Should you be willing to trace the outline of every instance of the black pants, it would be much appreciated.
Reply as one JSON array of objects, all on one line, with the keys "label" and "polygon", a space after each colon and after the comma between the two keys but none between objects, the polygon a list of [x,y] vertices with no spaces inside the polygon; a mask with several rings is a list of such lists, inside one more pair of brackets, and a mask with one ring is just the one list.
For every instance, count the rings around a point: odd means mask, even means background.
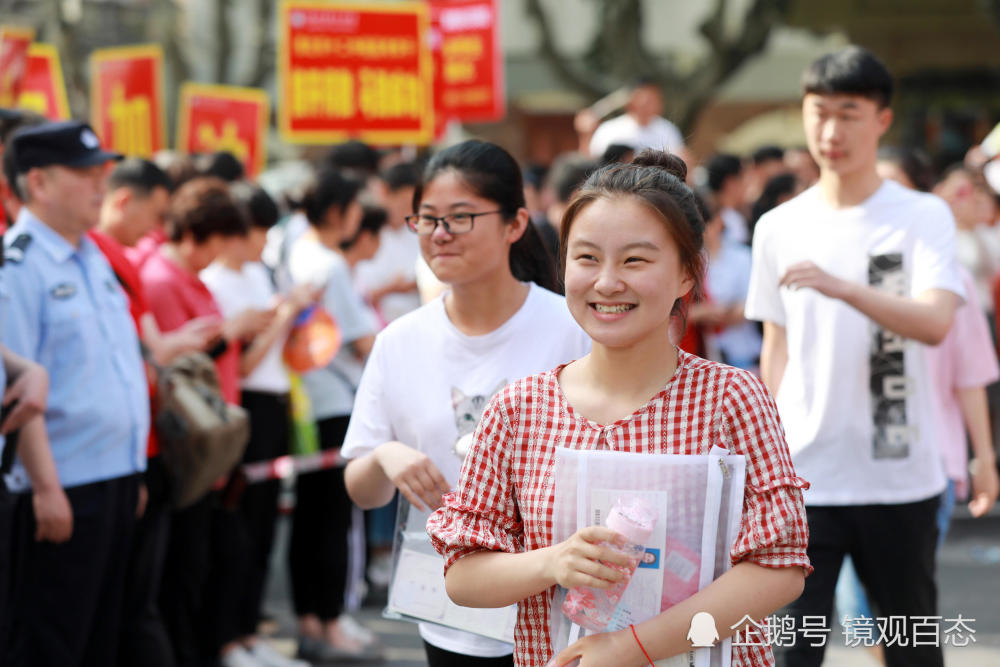
[{"label": "black pants", "polygon": [[14,498],[8,491],[2,477],[0,477],[0,656],[7,655],[8,651],[8,640],[11,614],[13,610],[10,604],[11,587],[13,583],[11,572],[14,513],[15,504]]},{"label": "black pants", "polygon": [[170,515],[168,478],[161,459],[154,457],[149,459],[144,479],[148,494],[148,498],[144,514],[137,522],[131,553],[126,568],[122,631],[119,649],[119,660],[121,667],[172,667],[174,663],[173,651],[159,607],[158,600],[166,555]]},{"label": "black pants", "polygon": [[160,595],[160,609],[173,647],[177,666],[182,667],[196,667],[201,664],[207,643],[203,617],[205,609],[206,587],[211,562],[213,506],[218,503],[218,495],[214,490],[193,505],[171,513],[168,544]]},{"label": "black pants", "polygon": [[[289,549],[289,562],[295,611],[299,616],[314,614],[324,621],[335,620],[343,611],[348,569],[348,533],[351,525],[352,503],[346,492],[343,467],[304,474],[297,479],[296,500]],[[346,433],[349,417],[344,416],[321,420],[317,424],[323,450],[340,448]]]},{"label": "black pants", "polygon": [[11,649],[6,664],[19,667],[114,666],[117,661],[125,572],[121,562],[131,547],[138,493],[138,476],[128,476],[66,489],[73,514],[73,532],[69,541],[59,544],[35,541],[36,526],[30,493],[19,495],[15,512],[15,548],[13,605],[17,612],[12,618]]},{"label": "black pants", "polygon": [[[212,564],[209,577],[209,589],[206,613],[206,625],[210,630],[215,650],[227,643],[256,633],[269,565],[278,513],[279,480],[270,480],[246,486],[242,491],[238,506],[232,509],[219,508],[214,511],[212,521]],[[242,404],[249,414],[251,435],[243,460],[247,462],[266,461],[288,453],[290,428],[288,399],[286,395],[243,391]]]},{"label": "black pants", "polygon": [[434,646],[424,641],[424,645],[429,667],[464,667],[468,666],[479,667],[513,667],[513,655],[490,658],[468,656],[448,651]]},{"label": "black pants", "polygon": [[[797,628],[801,628],[803,616],[823,616],[830,631],[828,642],[842,639],[833,616],[834,591],[845,553],[850,555],[877,617],[887,619],[892,616],[906,616],[905,631],[898,634],[906,639],[902,648],[899,641],[890,646],[881,640],[887,667],[943,667],[943,660],[940,646],[911,646],[910,621],[915,617],[936,615],[937,593],[934,576],[937,535],[936,514],[940,498],[936,496],[921,502],[889,505],[841,506],[807,506],[807,516],[810,534],[808,556],[815,570],[805,581],[804,591],[799,599],[776,614],[794,616]],[[774,647],[777,667],[818,667],[822,663],[825,646],[811,647],[809,641],[797,641],[795,647]],[[872,633],[878,639],[878,629]]]}]

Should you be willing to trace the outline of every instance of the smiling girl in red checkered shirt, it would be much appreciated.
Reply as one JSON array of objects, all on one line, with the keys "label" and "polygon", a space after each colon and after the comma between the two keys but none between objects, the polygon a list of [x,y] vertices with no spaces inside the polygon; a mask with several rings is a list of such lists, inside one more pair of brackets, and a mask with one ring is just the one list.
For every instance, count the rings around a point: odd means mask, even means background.
[{"label": "smiling girl in red checkered shirt", "polygon": [[[703,270],[701,217],[685,181],[686,167],[677,157],[649,150],[627,165],[608,165],[589,177],[563,217],[561,235],[567,303],[574,317],[594,341],[591,355],[509,385],[486,407],[457,489],[427,523],[434,545],[446,558],[447,594],[458,604],[475,607],[500,607],[520,603],[515,636],[515,665],[541,667],[553,657],[549,632],[553,587],[610,587],[621,575],[604,563],[625,565],[625,557],[600,543],[622,538],[601,525],[584,528],[563,543],[552,544],[553,466],[557,446],[643,453],[704,455],[716,443],[747,458],[747,481],[740,532],[730,554],[734,567],[702,591],[632,629],[586,636],[554,657],[559,667],[580,658],[580,667],[637,666],[690,650],[687,633],[696,612],[713,615],[722,639],[746,616],[760,620],[798,596],[810,567],[806,552],[808,536],[801,493],[808,483],[795,475],[774,403],[762,384],[749,373],[680,352],[668,342],[672,320],[680,311],[680,298],[697,287]],[[774,665],[770,646],[733,646],[733,667]]]}]

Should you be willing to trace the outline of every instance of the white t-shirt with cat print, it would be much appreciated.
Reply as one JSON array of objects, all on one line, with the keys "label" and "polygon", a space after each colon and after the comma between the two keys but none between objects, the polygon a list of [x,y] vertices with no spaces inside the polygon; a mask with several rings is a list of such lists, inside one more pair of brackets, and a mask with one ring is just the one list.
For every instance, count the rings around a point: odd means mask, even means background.
[{"label": "white t-shirt with cat print", "polygon": [[[342,452],[347,459],[361,457],[387,441],[400,441],[428,455],[454,489],[461,469],[462,459],[456,452],[456,442],[473,431],[489,398],[510,382],[584,356],[590,351],[591,340],[573,319],[562,297],[531,283],[529,294],[520,309],[496,330],[482,336],[466,336],[453,325],[446,313],[443,295],[420,308],[397,319],[379,333],[361,379]],[[432,645],[455,653],[480,657],[496,657],[510,654],[514,648],[510,644],[433,624],[420,623],[421,637]]]}]

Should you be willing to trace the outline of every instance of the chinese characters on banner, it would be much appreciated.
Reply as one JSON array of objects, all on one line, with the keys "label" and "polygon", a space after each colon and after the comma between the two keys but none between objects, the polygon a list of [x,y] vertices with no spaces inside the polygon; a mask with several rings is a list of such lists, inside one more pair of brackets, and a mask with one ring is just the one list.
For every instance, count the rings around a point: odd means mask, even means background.
[{"label": "chinese characters on banner", "polygon": [[501,52],[496,0],[431,0],[431,41],[435,67],[435,112],[439,136],[445,123],[450,120],[485,122],[503,119],[506,106],[503,61]]},{"label": "chinese characters on banner", "polygon": [[10,108],[15,107],[20,96],[27,68],[28,54],[29,49],[34,39],[34,33],[33,29],[8,26],[0,26],[0,107]]},{"label": "chinese characters on banner", "polygon": [[266,161],[266,136],[269,119],[269,99],[265,91],[258,89],[186,83],[181,87],[177,143],[178,150],[185,153],[209,153],[217,151],[228,151],[243,163],[247,174],[251,178],[260,173]]},{"label": "chinese characters on banner", "polygon": [[162,52],[159,46],[151,45],[95,50],[91,56],[91,123],[108,148],[129,156],[149,157],[166,146],[166,135],[162,86]]},{"label": "chinese characters on banner", "polygon": [[279,130],[283,140],[295,143],[324,143],[356,137],[374,144],[429,143],[433,130],[433,68],[428,40],[429,18],[425,3],[370,4],[287,0],[281,6],[279,28]]},{"label": "chinese characters on banner", "polygon": [[35,43],[29,48],[26,74],[19,98],[18,107],[38,113],[53,121],[70,119],[70,113],[62,70],[57,49],[51,44]]}]

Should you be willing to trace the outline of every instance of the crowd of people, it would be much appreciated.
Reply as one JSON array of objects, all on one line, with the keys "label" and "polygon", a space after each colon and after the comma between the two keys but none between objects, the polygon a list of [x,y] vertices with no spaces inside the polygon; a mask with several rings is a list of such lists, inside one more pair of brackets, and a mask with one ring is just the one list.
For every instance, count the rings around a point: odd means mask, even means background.
[{"label": "crowd of people", "polygon": [[[404,151],[350,142],[331,148],[306,181],[269,193],[229,154],[127,158],[104,150],[89,126],[3,110],[0,194],[7,219],[0,287],[3,483],[0,487],[0,651],[10,665],[295,666],[381,659],[377,637],[351,616],[363,591],[388,585],[397,501],[425,514],[450,598],[471,608],[520,605],[514,644],[431,623],[419,624],[430,665],[638,665],[690,649],[685,633],[695,612],[711,612],[724,639],[750,617],[935,616],[935,558],[958,500],[981,517],[999,495],[993,432],[1000,410],[995,318],[1000,306],[1000,195],[983,176],[988,150],[938,172],[919,149],[878,147],[892,120],[892,77],[875,55],[853,46],[815,61],[802,78],[806,147],[763,146],[746,156],[719,153],[695,162],[678,128],[662,117],[661,92],[651,80],[637,80],[623,101],[624,114],[607,121],[592,107],[576,116],[580,148],[545,167],[521,164],[497,144],[470,139],[415,161]],[[608,587],[618,579],[614,532],[595,525],[553,544],[551,475],[557,446],[646,454],[704,454],[718,444],[747,458],[746,494],[730,571],[685,601],[625,630],[586,636],[554,657],[549,622],[552,587]],[[262,463],[304,452],[295,407],[303,408],[318,449],[348,461],[297,475],[286,564],[273,559],[282,483],[278,476],[248,483],[237,468],[194,502],[178,508],[158,429],[158,373],[197,352],[211,357],[222,400],[246,410],[250,435],[240,463]],[[258,632],[269,571],[286,568],[299,629],[296,658],[281,654]],[[283,358],[288,337],[317,307],[332,315],[341,344],[329,364],[295,374]],[[801,643],[791,647],[733,645],[733,665],[820,665],[824,648]],[[900,642],[883,648],[886,665],[942,665],[941,648]]]}]

